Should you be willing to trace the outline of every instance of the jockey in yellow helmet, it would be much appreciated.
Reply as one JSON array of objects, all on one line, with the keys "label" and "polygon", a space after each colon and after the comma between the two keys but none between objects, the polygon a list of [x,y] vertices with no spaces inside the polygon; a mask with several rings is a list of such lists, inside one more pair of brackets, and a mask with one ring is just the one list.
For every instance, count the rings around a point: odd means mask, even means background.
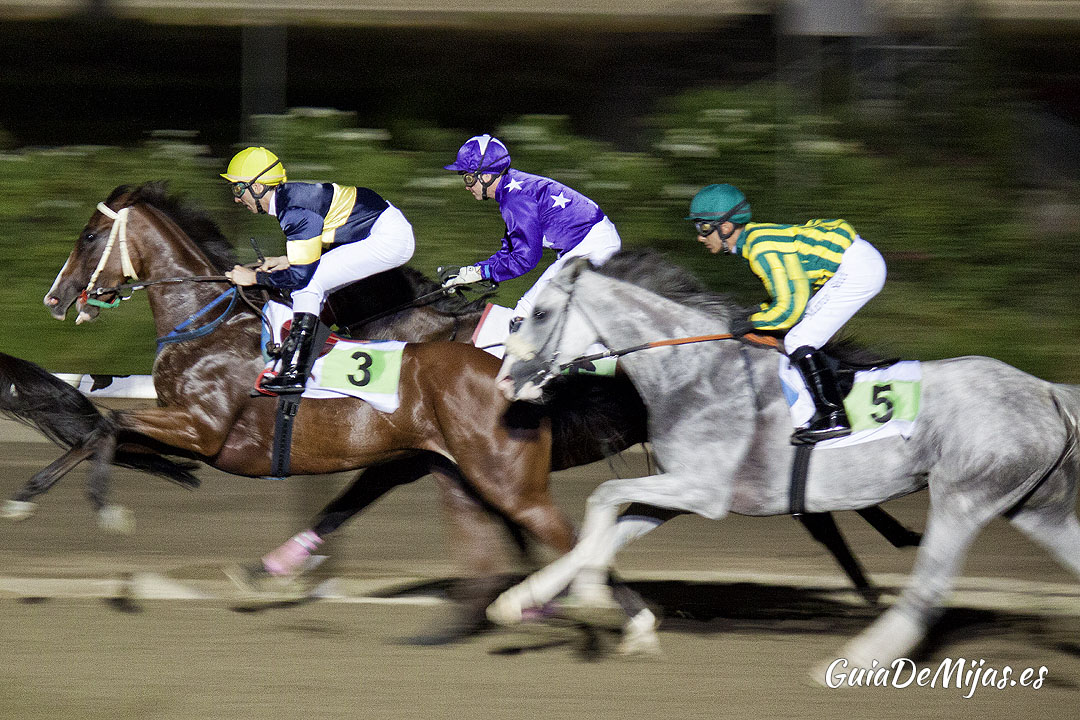
[{"label": "jockey in yellow helmet", "polygon": [[237,286],[262,285],[291,291],[294,315],[288,338],[283,343],[280,374],[260,385],[265,391],[281,394],[302,393],[313,358],[313,342],[323,302],[329,293],[356,280],[403,265],[412,257],[415,243],[412,227],[400,211],[371,189],[327,183],[288,182],[285,168],[275,154],[263,147],[249,147],[234,155],[222,177],[231,182],[234,201],[253,212],[275,216],[286,238],[286,255],[267,258],[257,270],[238,265],[226,274]]}]

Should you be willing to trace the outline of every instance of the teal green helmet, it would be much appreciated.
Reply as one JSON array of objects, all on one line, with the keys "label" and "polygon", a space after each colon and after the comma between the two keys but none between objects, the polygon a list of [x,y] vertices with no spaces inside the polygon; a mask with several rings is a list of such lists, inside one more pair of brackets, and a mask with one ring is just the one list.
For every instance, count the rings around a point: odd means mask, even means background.
[{"label": "teal green helmet", "polygon": [[690,215],[684,219],[689,220],[700,220],[709,221],[717,225],[729,221],[738,224],[744,224],[750,221],[752,216],[750,206],[744,194],[737,188],[729,184],[710,184],[699,191],[692,200],[690,206]]}]

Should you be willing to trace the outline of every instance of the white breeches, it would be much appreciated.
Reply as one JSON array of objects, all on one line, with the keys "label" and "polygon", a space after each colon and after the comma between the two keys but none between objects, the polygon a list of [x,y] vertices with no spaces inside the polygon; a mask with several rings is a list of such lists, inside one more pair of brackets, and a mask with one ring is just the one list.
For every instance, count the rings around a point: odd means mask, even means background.
[{"label": "white breeches", "polygon": [[783,340],[784,348],[788,354],[802,346],[821,347],[864,305],[880,291],[884,284],[886,276],[886,268],[882,256],[872,245],[859,237],[844,253],[836,273],[811,297],[801,320],[789,330]]},{"label": "white breeches", "polygon": [[606,216],[597,222],[579,243],[549,265],[534,284],[520,299],[514,309],[514,317],[525,317],[530,314],[537,297],[542,290],[568,261],[576,257],[586,257],[593,266],[599,266],[621,249],[621,239],[613,223]]},{"label": "white breeches", "polygon": [[319,315],[326,296],[335,290],[352,282],[405,264],[413,255],[415,243],[412,227],[399,209],[391,205],[380,214],[372,226],[369,236],[363,240],[336,247],[323,254],[311,279],[305,287],[292,291],[293,309],[295,313],[304,312]]}]

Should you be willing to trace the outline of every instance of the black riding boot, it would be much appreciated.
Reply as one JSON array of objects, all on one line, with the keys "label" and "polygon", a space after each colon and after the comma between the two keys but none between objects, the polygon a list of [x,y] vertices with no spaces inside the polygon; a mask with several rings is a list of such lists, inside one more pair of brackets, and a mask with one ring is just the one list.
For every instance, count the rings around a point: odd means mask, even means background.
[{"label": "black riding boot", "polygon": [[810,346],[801,346],[789,356],[795,366],[801,373],[811,394],[816,409],[808,427],[796,429],[791,438],[792,444],[811,444],[822,440],[846,436],[850,434],[851,430],[843,404],[843,397],[840,391],[835,373],[820,351]]},{"label": "black riding boot", "polygon": [[319,319],[317,315],[309,313],[295,313],[289,335],[283,344],[281,355],[281,372],[271,379],[261,383],[261,389],[278,394],[297,394],[303,392],[311,364],[314,340]]}]

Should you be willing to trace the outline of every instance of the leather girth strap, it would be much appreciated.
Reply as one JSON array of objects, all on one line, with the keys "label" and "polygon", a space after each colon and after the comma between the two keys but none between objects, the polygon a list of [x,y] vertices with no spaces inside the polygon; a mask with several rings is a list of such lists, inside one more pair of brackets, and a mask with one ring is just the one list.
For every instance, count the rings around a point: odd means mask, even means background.
[{"label": "leather girth strap", "polygon": [[[272,444],[271,477],[281,479],[288,477],[290,468],[293,423],[301,402],[301,394],[279,395]],[[323,346],[331,335],[331,329],[320,320],[313,341],[313,347],[318,348]],[[306,378],[317,357],[317,352],[311,352],[308,366],[302,369]]]}]

